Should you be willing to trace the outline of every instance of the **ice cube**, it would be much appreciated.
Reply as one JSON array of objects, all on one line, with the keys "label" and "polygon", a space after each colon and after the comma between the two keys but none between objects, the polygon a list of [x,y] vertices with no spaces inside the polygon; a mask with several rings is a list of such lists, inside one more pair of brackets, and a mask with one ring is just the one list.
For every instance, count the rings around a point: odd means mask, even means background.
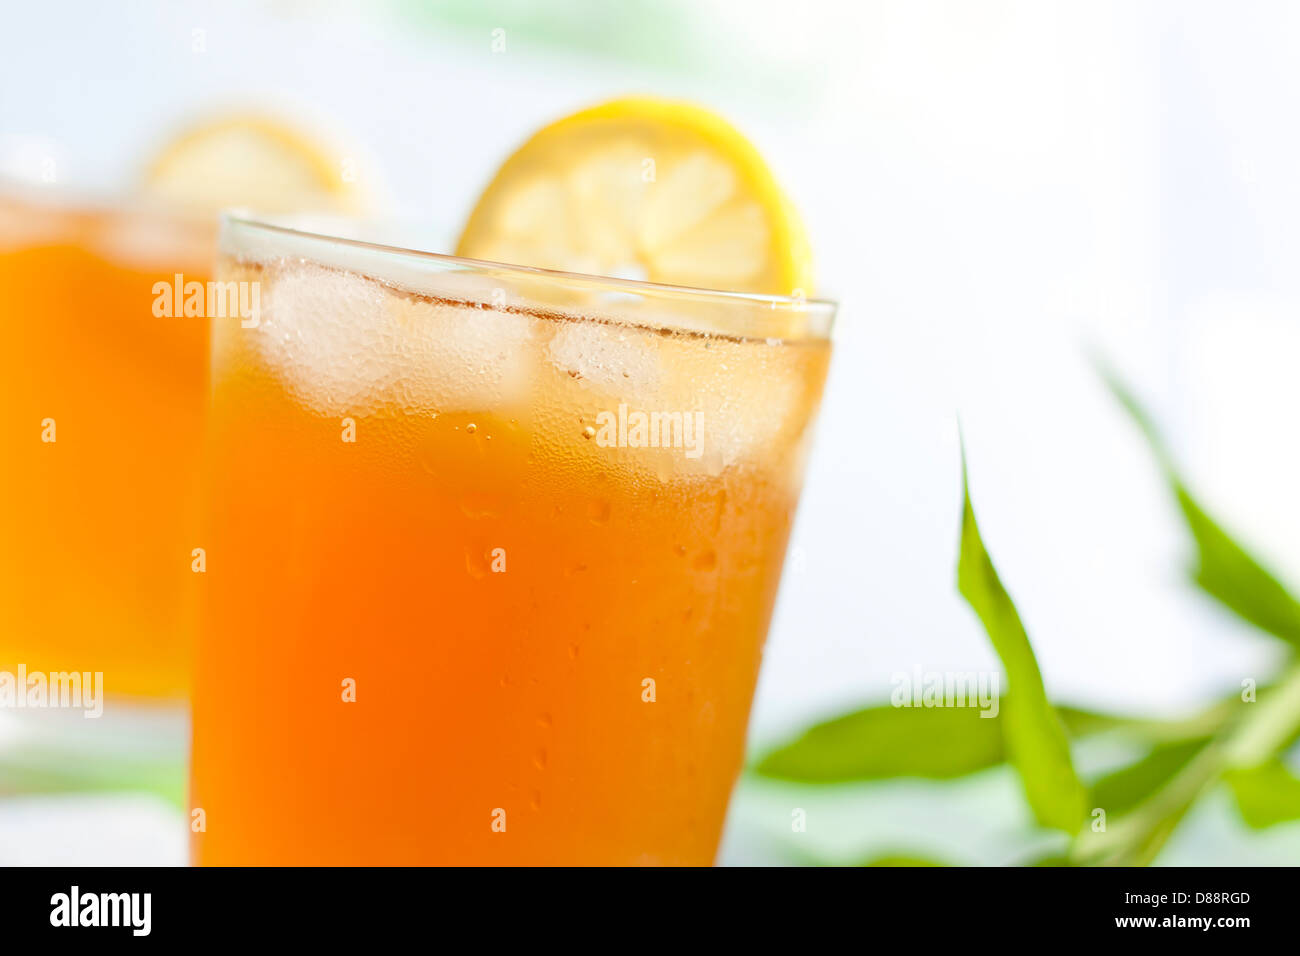
[{"label": "ice cube", "polygon": [[409,294],[363,277],[310,264],[294,263],[267,271],[260,327],[252,333],[263,359],[300,401],[324,415],[372,414],[382,408],[417,413],[497,409],[526,402],[534,364],[530,353],[534,319],[524,314],[495,309],[481,303],[450,303]]},{"label": "ice cube", "polygon": [[548,357],[556,368],[601,390],[611,392],[615,399],[629,400],[650,395],[657,390],[660,379],[660,359],[654,336],[642,330],[611,323],[578,320],[564,323],[556,330],[547,347]]}]

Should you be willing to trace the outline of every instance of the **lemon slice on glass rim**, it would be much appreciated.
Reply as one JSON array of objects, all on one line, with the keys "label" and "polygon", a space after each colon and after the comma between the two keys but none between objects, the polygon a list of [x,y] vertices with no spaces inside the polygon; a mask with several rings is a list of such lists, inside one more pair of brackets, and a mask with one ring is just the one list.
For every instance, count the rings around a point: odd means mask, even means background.
[{"label": "lemon slice on glass rim", "polygon": [[148,166],[143,189],[150,198],[198,212],[211,212],[230,206],[248,207],[260,213],[311,212],[334,214],[358,214],[369,205],[361,191],[352,158],[268,115],[240,114],[209,120],[189,129],[167,145]]},{"label": "lemon slice on glass rim", "polygon": [[812,294],[811,257],[802,224],[757,150],[729,123],[708,110],[687,103],[653,98],[624,98],[586,109],[541,129],[507,160],[478,200],[455,250],[462,257],[690,287],[805,298]]}]

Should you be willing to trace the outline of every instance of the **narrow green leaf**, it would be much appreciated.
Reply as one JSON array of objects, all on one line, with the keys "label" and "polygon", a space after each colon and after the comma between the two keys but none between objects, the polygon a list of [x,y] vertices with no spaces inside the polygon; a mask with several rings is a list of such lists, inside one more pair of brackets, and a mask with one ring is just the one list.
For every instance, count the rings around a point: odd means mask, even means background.
[{"label": "narrow green leaf", "polygon": [[1243,547],[1209,515],[1190,492],[1152,420],[1120,378],[1102,363],[1097,364],[1110,389],[1143,433],[1164,474],[1196,546],[1195,564],[1192,570],[1193,581],[1207,594],[1251,624],[1300,648],[1300,603],[1275,575]]},{"label": "narrow green leaf", "polygon": [[[1293,744],[1300,732],[1300,666],[1296,666],[1277,684],[1260,693],[1257,703],[1239,703],[1215,734],[1146,799],[1116,820],[1108,819],[1105,830],[1095,832],[1085,828],[1077,837],[1070,853],[1075,862],[1099,865],[1147,865],[1156,859],[1169,837],[1196,801],[1219,781],[1239,772],[1252,773]],[[1251,814],[1260,821],[1281,811],[1276,808],[1251,805]],[[1259,778],[1265,782],[1276,783],[1276,778]]]},{"label": "narrow green leaf", "polygon": [[1174,487],[1186,522],[1196,542],[1198,555],[1192,574],[1194,581],[1203,591],[1253,625],[1300,648],[1300,604],[1272,573],[1234,541],[1204,510],[1179,482]]},{"label": "narrow green leaf", "polygon": [[[765,753],[752,770],[767,777],[805,783],[844,783],[900,777],[950,779],[999,765],[1006,760],[1001,717],[983,717],[970,708],[903,708],[878,704],[812,725],[798,737]],[[1121,732],[1152,743],[1202,735],[1206,719],[1180,722],[1104,714],[1060,705],[1056,709],[1071,739],[1107,732]],[[1005,708],[1005,695],[999,699],[999,708]]]},{"label": "narrow green leaf", "polygon": [[1103,714],[1059,704],[1055,708],[1070,738],[1083,737],[1098,733],[1137,728],[1146,723],[1143,719],[1115,715]]},{"label": "narrow green leaf", "polygon": [[1109,819],[1117,818],[1138,806],[1172,779],[1209,742],[1207,737],[1157,745],[1138,761],[1102,777],[1093,783],[1089,792],[1090,809],[1101,808]]},{"label": "narrow green leaf", "polygon": [[[1070,855],[1075,864],[1115,866],[1144,866],[1152,863],[1188,811],[1205,790],[1221,767],[1224,747],[1219,739],[1212,738],[1172,772],[1167,779],[1144,797],[1133,807],[1115,818],[1109,810],[1102,829],[1085,827],[1075,839]],[[1128,792],[1137,797],[1138,786]]]},{"label": "narrow green leaf", "polygon": [[963,451],[963,519],[957,575],[958,589],[979,617],[1006,671],[1008,691],[1002,702],[1001,720],[1008,756],[1019,772],[1031,810],[1041,825],[1075,833],[1084,819],[1085,791],[1073,767],[1064,726],[1046,696],[1040,672],[1026,632],[1014,604],[1000,580],[981,538],[972,505]]},{"label": "narrow green leaf", "polygon": [[1228,771],[1225,777],[1244,820],[1250,827],[1260,829],[1300,818],[1300,779],[1279,759],[1272,759],[1252,768]]},{"label": "narrow green leaf", "polygon": [[1300,735],[1300,666],[1295,667],[1258,697],[1258,702],[1240,702],[1215,734],[1154,793],[1116,821],[1108,819],[1105,830],[1093,831],[1086,828],[1077,835],[1069,856],[1077,863],[1107,866],[1144,866],[1154,861],[1179,824],[1199,798],[1221,780],[1236,771],[1250,771],[1284,752]]},{"label": "narrow green leaf", "polygon": [[899,777],[949,779],[997,765],[1005,760],[999,718],[980,717],[980,711],[972,708],[906,708],[884,705],[862,709],[810,727],[800,737],[765,754],[753,769],[763,776],[807,783],[836,783]]},{"label": "narrow green leaf", "polygon": [[1225,704],[1217,703],[1188,718],[1167,719],[1093,712],[1057,703],[1055,708],[1071,740],[1099,734],[1117,733],[1151,744],[1177,741],[1206,736],[1218,728],[1224,720]]}]

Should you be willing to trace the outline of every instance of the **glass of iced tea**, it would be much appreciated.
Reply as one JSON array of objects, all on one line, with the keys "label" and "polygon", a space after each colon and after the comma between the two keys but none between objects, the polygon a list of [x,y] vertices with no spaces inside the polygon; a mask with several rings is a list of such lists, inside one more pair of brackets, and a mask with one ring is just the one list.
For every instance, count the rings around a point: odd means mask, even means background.
[{"label": "glass of iced tea", "polygon": [[52,686],[70,673],[100,686],[85,693],[181,701],[186,693],[193,618],[192,550],[195,546],[198,478],[206,388],[208,326],[206,317],[173,312],[170,290],[165,311],[159,308],[160,288],[208,280],[216,234],[211,224],[138,202],[106,202],[15,186],[0,189],[0,313],[7,336],[0,357],[0,449],[0,494],[7,503],[0,528],[0,672],[47,675]]},{"label": "glass of iced tea", "polygon": [[214,319],[202,616],[193,703],[192,856],[200,864],[710,864],[715,856],[730,793],[742,762],[747,719],[830,351],[833,303],[598,278],[433,255],[275,223],[228,217],[223,224],[216,281],[257,292],[257,320]]}]

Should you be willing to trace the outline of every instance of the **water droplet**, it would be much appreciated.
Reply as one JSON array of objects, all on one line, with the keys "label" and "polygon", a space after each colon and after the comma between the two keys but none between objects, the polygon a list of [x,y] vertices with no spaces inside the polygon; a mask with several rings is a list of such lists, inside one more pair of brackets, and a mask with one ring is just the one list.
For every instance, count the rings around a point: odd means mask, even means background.
[{"label": "water droplet", "polygon": [[594,499],[588,502],[587,511],[588,517],[593,523],[600,524],[605,524],[610,520],[612,507],[609,501],[604,499]]},{"label": "water droplet", "polygon": [[588,425],[582,429],[582,435],[585,439],[590,440],[594,438],[596,434],[595,427]]},{"label": "water droplet", "polygon": [[568,655],[571,660],[575,660],[578,658],[580,649],[578,644],[574,643],[570,643],[568,646]]},{"label": "water droplet", "polygon": [[540,727],[549,729],[553,723],[551,715],[548,713],[541,713],[537,719],[537,723]]},{"label": "water droplet", "polygon": [[476,432],[477,428],[476,424],[471,422],[466,425],[466,432],[469,434],[473,434]]},{"label": "water droplet", "polygon": [[715,500],[712,528],[713,534],[717,535],[720,533],[727,508],[727,493],[725,488],[719,490]]},{"label": "water droplet", "polygon": [[536,752],[533,759],[534,766],[539,770],[543,770],[547,767],[548,758],[547,751],[543,748],[539,748]]},{"label": "water droplet", "polygon": [[484,579],[491,571],[491,553],[480,548],[466,547],[464,552],[467,572],[475,579]]},{"label": "water droplet", "polygon": [[683,545],[680,544],[675,546],[674,553],[679,557],[684,557],[687,553],[687,548]]},{"label": "water droplet", "polygon": [[693,562],[695,569],[702,571],[711,571],[715,569],[717,564],[717,560],[716,551],[709,549],[698,554]]},{"label": "water droplet", "polygon": [[499,516],[502,509],[500,501],[496,496],[479,492],[471,492],[462,496],[459,501],[461,511],[467,518],[478,519]]},{"label": "water droplet", "polygon": [[535,811],[540,811],[542,806],[542,797],[540,791],[533,791],[530,802],[531,807]]}]

